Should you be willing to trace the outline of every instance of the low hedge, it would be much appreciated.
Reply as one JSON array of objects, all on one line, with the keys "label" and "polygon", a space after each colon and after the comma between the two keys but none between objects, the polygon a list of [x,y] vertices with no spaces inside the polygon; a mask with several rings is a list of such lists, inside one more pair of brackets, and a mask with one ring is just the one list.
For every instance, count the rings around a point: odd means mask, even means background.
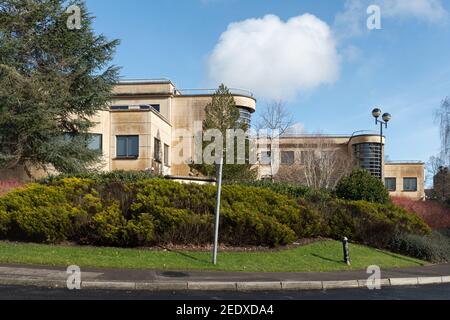
[{"label": "low hedge", "polygon": [[[216,187],[209,185],[185,184],[157,178],[132,180],[128,179],[116,179],[59,178],[51,179],[44,183],[30,185],[0,197],[0,237],[4,239],[54,243],[65,241],[73,241],[83,244],[118,246],[139,246],[172,244],[208,244],[212,240]],[[394,235],[399,232],[423,235],[431,232],[425,223],[417,216],[395,206],[370,203],[363,201],[348,201],[336,199],[325,193],[311,194],[302,198],[274,192],[269,188],[244,185],[224,185],[222,197],[220,236],[221,242],[228,245],[276,246],[289,244],[301,238],[326,237],[341,239],[346,236],[353,240],[381,248],[387,247]]]},{"label": "low hedge", "polygon": [[400,233],[394,236],[389,248],[393,251],[397,252],[420,259],[436,263],[446,263],[450,262],[450,238],[445,234],[435,231],[431,235],[425,236],[421,235]]}]

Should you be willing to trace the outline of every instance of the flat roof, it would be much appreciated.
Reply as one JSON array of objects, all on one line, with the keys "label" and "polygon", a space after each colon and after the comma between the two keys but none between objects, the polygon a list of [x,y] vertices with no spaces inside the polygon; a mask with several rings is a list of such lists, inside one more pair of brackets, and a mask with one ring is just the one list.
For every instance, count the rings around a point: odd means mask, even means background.
[{"label": "flat roof", "polygon": [[[169,84],[173,86],[175,90],[175,92],[182,96],[211,96],[215,93],[217,89],[200,88],[188,89],[178,89],[172,81],[166,78],[158,78],[154,79],[120,79],[116,84],[123,85],[148,84]],[[231,94],[235,96],[241,96],[251,98],[256,101],[254,94],[250,90],[239,88],[228,88]]]},{"label": "flat roof", "polygon": [[425,165],[425,162],[418,160],[400,160],[398,161],[387,161],[386,160],[385,165]]}]

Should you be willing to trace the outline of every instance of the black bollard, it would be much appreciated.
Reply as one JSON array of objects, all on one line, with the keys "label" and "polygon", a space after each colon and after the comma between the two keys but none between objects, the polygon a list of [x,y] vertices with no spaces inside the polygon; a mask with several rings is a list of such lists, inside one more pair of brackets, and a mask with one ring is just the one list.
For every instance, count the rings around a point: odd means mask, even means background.
[{"label": "black bollard", "polygon": [[350,261],[349,248],[348,238],[346,237],[344,237],[343,242],[344,261],[347,265],[350,265]]}]

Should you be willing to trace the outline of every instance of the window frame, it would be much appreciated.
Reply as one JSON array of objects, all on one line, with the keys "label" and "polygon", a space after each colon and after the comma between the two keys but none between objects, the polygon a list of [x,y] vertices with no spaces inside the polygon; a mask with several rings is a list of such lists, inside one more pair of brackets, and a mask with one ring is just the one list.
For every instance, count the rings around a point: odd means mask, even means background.
[{"label": "window frame", "polygon": [[[139,135],[117,135],[116,138],[116,159],[130,159],[134,160],[139,158]],[[132,138],[136,138],[137,140],[137,153],[136,155],[132,154],[129,153],[130,146],[129,142]],[[120,138],[121,139],[125,139],[126,143],[126,148],[125,146],[126,151],[126,155],[119,155],[119,147],[118,147]]]},{"label": "window frame", "polygon": [[129,110],[129,106],[127,105],[112,105],[110,108],[110,110],[116,111],[119,110]]},{"label": "window frame", "polygon": [[90,143],[91,145],[92,141],[88,142],[88,146],[89,150],[97,151],[102,152],[103,152],[103,134],[94,133],[90,133],[89,135],[91,140],[95,137],[99,137],[100,139],[99,144],[99,148],[94,149],[90,148]]},{"label": "window frame", "polygon": [[[418,190],[418,178],[416,177],[404,177],[403,180],[403,192],[417,192]],[[415,188],[414,190],[410,189],[406,189],[406,180],[415,180]]]},{"label": "window frame", "polygon": [[[390,192],[394,192],[397,191],[397,178],[395,177],[385,177],[385,185],[386,189]],[[388,180],[394,181],[394,187],[395,188],[391,189],[388,187]]]},{"label": "window frame", "polygon": [[163,154],[164,160],[163,158],[164,162],[164,165],[168,167],[170,166],[170,161],[169,156],[170,150],[170,146],[166,144],[164,144],[164,156]]},{"label": "window frame", "polygon": [[[289,151],[281,151],[280,156],[280,163],[283,165],[293,165],[295,162],[295,151],[287,150]],[[291,161],[287,162],[283,161],[283,154],[292,154],[292,163]],[[290,160],[290,157],[289,158]]]},{"label": "window frame", "polygon": [[153,153],[153,157],[156,162],[161,163],[162,163],[161,154],[161,140],[156,137],[154,138]]}]

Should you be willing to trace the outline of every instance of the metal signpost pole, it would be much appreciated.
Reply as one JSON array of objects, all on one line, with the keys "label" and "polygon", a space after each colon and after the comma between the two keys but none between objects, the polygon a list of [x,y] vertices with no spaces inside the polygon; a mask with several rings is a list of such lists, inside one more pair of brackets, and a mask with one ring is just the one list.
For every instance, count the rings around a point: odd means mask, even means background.
[{"label": "metal signpost pole", "polygon": [[220,161],[218,165],[218,170],[217,177],[218,175],[217,184],[217,199],[216,203],[215,220],[214,243],[213,254],[213,264],[215,265],[217,264],[218,242],[219,233],[220,211],[220,206],[221,194],[222,182],[223,160],[222,156],[219,161]]}]

